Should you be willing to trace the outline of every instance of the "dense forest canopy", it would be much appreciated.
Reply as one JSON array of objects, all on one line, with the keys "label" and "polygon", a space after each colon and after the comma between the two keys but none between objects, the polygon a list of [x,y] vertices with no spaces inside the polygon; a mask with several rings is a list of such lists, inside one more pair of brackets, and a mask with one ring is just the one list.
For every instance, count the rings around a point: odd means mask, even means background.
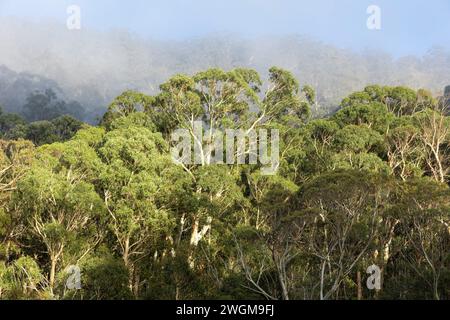
[{"label": "dense forest canopy", "polygon": [[[448,101],[425,90],[372,85],[343,99],[337,112],[325,118],[313,117],[311,111],[317,104],[317,95],[310,85],[301,86],[290,71],[274,67],[268,71],[269,86],[263,86],[260,75],[255,70],[240,68],[231,70],[209,69],[191,76],[177,75],[161,84],[159,93],[153,96],[128,90],[113,100],[98,126],[90,126],[67,114],[67,110],[81,112],[75,103],[70,108],[49,92],[31,97],[22,117],[0,112],[0,299],[392,299],[450,299],[450,123]],[[193,120],[203,121],[205,129],[277,129],[280,133],[280,164],[276,175],[262,175],[258,165],[178,165],[171,158],[171,134],[178,128],[192,129]],[[371,290],[366,286],[367,268],[377,265],[382,272],[381,289]],[[66,285],[73,265],[81,269],[81,288],[71,288]]]}]

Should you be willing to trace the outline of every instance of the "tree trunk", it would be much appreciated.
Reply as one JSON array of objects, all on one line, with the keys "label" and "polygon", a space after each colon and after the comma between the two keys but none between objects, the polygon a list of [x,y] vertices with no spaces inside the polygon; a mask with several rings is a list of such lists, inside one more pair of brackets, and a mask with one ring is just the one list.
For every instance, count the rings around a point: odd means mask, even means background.
[{"label": "tree trunk", "polygon": [[129,238],[127,238],[124,245],[123,258],[125,266],[128,267],[129,263],[129,245],[130,241]]},{"label": "tree trunk", "polygon": [[131,293],[134,293],[134,274],[133,265],[130,265],[129,256],[130,239],[128,237],[125,241],[123,248],[123,254],[122,259],[123,257],[124,264],[128,271],[128,286]]},{"label": "tree trunk", "polygon": [[199,225],[199,219],[196,217],[193,224],[191,236],[190,243],[192,245],[196,245],[197,241]]},{"label": "tree trunk", "polygon": [[361,272],[359,271],[357,271],[357,298],[358,300],[362,300],[363,299],[362,288]]},{"label": "tree trunk", "polygon": [[281,285],[282,291],[283,300],[289,300],[289,296],[287,288],[284,280],[281,273],[279,272],[278,272],[280,284]]},{"label": "tree trunk", "polygon": [[51,294],[53,295],[53,291],[55,279],[56,270],[57,258],[55,257],[51,257],[51,262],[50,277],[49,281],[50,289]]},{"label": "tree trunk", "polygon": [[320,282],[320,300],[324,300],[324,281],[325,273],[326,261],[323,261],[321,269]]},{"label": "tree trunk", "polygon": [[138,299],[140,294],[140,275],[137,269],[135,269],[134,272],[134,277],[135,279],[134,284],[134,288],[133,292],[136,299]]},{"label": "tree trunk", "polygon": [[437,276],[436,277],[436,273],[434,276],[433,283],[434,294],[435,300],[440,300],[439,289],[439,280]]}]

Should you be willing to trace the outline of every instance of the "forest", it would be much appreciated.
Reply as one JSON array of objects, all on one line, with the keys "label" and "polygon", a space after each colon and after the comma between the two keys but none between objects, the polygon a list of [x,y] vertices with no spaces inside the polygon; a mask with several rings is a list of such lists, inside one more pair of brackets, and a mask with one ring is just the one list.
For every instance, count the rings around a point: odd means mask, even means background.
[{"label": "forest", "polygon": [[[170,300],[209,299],[240,300],[370,300],[399,299],[450,300],[450,124],[448,98],[435,96],[425,89],[414,90],[407,87],[372,85],[343,99],[337,111],[325,117],[313,112],[321,107],[312,86],[301,86],[292,72],[272,66],[265,82],[253,69],[239,68],[229,71],[210,69],[192,75],[175,75],[162,84],[155,96],[128,90],[113,100],[97,126],[81,122],[83,110],[79,103],[60,101],[51,90],[34,94],[27,98],[22,115],[0,111],[0,299],[64,299],[83,300],[166,299]],[[172,160],[172,133],[181,127],[192,133],[194,121],[203,121],[205,133],[212,129],[277,129],[280,134],[279,166],[275,175],[262,175],[259,164],[244,165],[202,164],[180,165]],[[380,271],[379,288],[369,287],[368,270],[375,265]],[[80,286],[69,285],[75,267],[80,273]]]}]

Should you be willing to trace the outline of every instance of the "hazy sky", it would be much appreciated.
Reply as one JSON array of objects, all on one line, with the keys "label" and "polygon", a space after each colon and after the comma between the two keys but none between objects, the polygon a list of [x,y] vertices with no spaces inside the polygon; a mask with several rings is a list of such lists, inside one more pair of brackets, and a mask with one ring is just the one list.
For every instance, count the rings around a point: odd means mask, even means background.
[{"label": "hazy sky", "polygon": [[[396,56],[414,54],[421,55],[435,45],[450,47],[450,0],[278,0],[111,0],[0,0],[0,19],[5,16],[12,16],[30,18],[37,21],[50,19],[60,22],[63,29],[67,18],[66,9],[68,5],[75,4],[81,7],[82,30],[75,32],[82,32],[84,28],[107,30],[119,28],[128,30],[141,36],[157,39],[181,40],[208,35],[212,33],[232,33],[245,36],[302,34],[341,47],[359,50],[375,48],[386,51]],[[381,30],[370,30],[365,26],[368,16],[366,12],[368,5],[378,5],[381,9]]]}]

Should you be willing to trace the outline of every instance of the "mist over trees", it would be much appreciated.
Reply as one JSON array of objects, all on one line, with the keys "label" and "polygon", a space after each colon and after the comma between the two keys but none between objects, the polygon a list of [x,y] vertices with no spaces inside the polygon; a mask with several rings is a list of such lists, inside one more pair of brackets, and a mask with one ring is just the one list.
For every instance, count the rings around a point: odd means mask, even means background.
[{"label": "mist over trees", "polygon": [[[57,22],[33,22],[12,18],[1,18],[0,33],[0,299],[351,299],[450,299],[450,51],[436,47],[423,56],[394,58],[382,52],[357,52],[329,45],[301,36],[243,38],[229,33],[182,41],[161,41],[141,38],[120,30],[103,32],[86,29],[73,33]],[[263,176],[260,164],[213,164],[207,147],[200,152],[201,164],[177,164],[171,152],[173,132],[181,128],[194,135],[196,120],[210,144],[214,130],[279,130],[280,156],[276,174]],[[373,290],[366,285],[368,266],[376,266],[381,271],[380,288]],[[74,266],[81,268],[80,288],[70,288],[67,284]]]},{"label": "mist over trees", "polygon": [[[268,80],[267,70],[272,64],[291,70],[302,85],[309,84],[316,90],[318,106],[311,112],[323,115],[335,110],[343,97],[370,84],[381,84],[394,86],[403,85],[416,89],[427,88],[435,95],[440,94],[449,81],[450,67],[450,52],[438,47],[432,49],[422,57],[407,56],[396,59],[382,52],[365,51],[358,53],[335,47],[301,36],[244,38],[234,35],[218,34],[203,38],[181,41],[168,41],[146,40],[122,31],[102,32],[84,29],[79,32],[69,32],[62,23],[31,22],[13,18],[7,18],[0,20],[0,64],[16,72],[27,72],[33,76],[26,81],[27,85],[35,84],[38,76],[54,83],[37,87],[38,91],[60,87],[66,101],[77,101],[88,111],[90,122],[102,115],[110,101],[124,91],[133,90],[153,94],[157,92],[159,84],[176,73],[192,74],[213,67],[218,67],[228,70],[238,67],[248,67],[258,71],[264,81]],[[5,93],[0,70],[0,103],[9,111],[16,106],[10,102],[12,96],[22,99],[17,105],[22,107],[24,98],[21,80]]]},{"label": "mist over trees", "polygon": [[77,101],[69,100],[66,95],[56,82],[43,77],[24,72],[20,73],[15,72],[4,66],[0,66],[0,95],[1,105],[5,111],[21,115],[24,119],[28,121],[51,120],[59,116],[66,115],[70,115],[82,121],[93,123],[98,122],[98,116],[92,111],[88,111]]}]

